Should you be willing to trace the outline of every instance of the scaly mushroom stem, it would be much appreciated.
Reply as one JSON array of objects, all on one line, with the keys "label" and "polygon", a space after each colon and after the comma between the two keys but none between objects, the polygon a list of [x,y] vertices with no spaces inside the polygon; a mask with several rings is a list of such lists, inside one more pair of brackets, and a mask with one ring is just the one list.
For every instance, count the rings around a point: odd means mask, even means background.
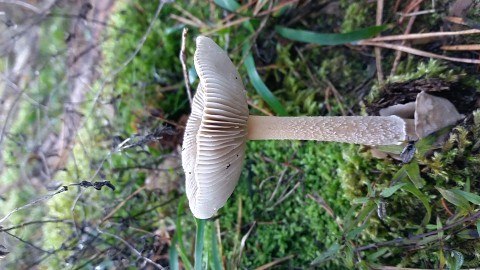
[{"label": "scaly mushroom stem", "polygon": [[407,128],[405,121],[401,118],[396,116],[356,116],[314,117],[286,117],[264,116],[254,116],[250,115],[248,119],[248,131],[247,140],[306,140],[329,141],[343,142],[366,145],[387,145],[398,144],[406,140]]}]

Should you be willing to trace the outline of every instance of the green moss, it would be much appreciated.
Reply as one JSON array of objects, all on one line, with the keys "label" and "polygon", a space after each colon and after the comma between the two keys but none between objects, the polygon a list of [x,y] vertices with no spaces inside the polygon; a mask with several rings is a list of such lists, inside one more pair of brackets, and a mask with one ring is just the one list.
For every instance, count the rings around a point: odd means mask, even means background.
[{"label": "green moss", "polygon": [[[416,156],[420,164],[421,175],[425,180],[425,185],[419,190],[428,197],[433,217],[438,216],[443,224],[448,224],[451,217],[445,214],[445,209],[440,202],[441,196],[435,187],[450,188],[456,188],[473,191],[478,183],[476,178],[479,156],[478,152],[473,149],[473,141],[478,141],[478,137],[472,131],[479,127],[477,123],[472,126],[459,126],[454,129],[443,148],[428,156]],[[371,200],[377,200],[379,193],[390,185],[394,180],[411,182],[408,178],[398,179],[393,177],[402,165],[398,163],[372,159],[367,152],[361,153],[354,147],[344,149],[345,161],[339,168],[339,175],[348,200],[353,201],[369,196]],[[421,225],[421,221],[425,213],[425,208],[420,202],[418,198],[401,189],[385,200],[386,204],[387,216],[382,220],[374,214],[368,222],[368,226],[356,241],[357,245],[364,245],[368,243],[385,241],[393,239],[403,239],[412,233],[417,234],[426,230]],[[431,251],[436,249],[438,243],[434,241],[418,252],[405,257],[403,249],[389,249],[392,254],[385,262],[379,261],[387,265],[397,264],[405,267],[410,266],[424,267],[430,263],[438,265],[438,255],[432,256]],[[472,262],[476,260],[477,249],[462,248],[461,237],[452,234],[449,237],[448,244],[451,249],[461,249],[464,256],[469,257]],[[478,243],[477,239],[471,240],[473,246]],[[450,205],[450,211],[455,211],[455,207]],[[459,212],[460,216],[465,215]],[[453,232],[444,232],[448,234]]]},{"label": "green moss", "polygon": [[341,31],[342,33],[355,31],[366,26],[366,22],[371,21],[373,10],[369,10],[367,2],[352,2],[348,3],[347,1],[342,1],[343,3],[341,4],[342,8],[346,8],[345,15],[341,27]]},{"label": "green moss", "polygon": [[[137,48],[140,41],[148,27],[158,3],[149,1],[138,3],[142,9],[150,12],[139,13],[138,6],[131,4],[125,4],[119,7],[119,12],[113,13],[111,20],[115,27],[110,29],[107,40],[102,45],[105,61],[104,65],[106,74],[120,69],[113,85],[108,85],[104,91],[105,95],[122,95],[115,107],[120,115],[118,124],[131,123],[130,128],[124,131],[135,133],[136,124],[149,117],[149,112],[157,112],[167,118],[175,120],[188,111],[188,104],[184,87],[180,62],[178,56],[180,50],[181,34],[181,29],[169,16],[176,12],[171,5],[165,5],[158,19],[154,22],[152,29],[141,48],[128,65],[124,66]],[[178,90],[165,94],[157,90],[166,87],[170,87],[178,84]],[[193,48],[190,38],[188,54],[193,55]],[[189,37],[195,36],[195,32],[190,32]],[[192,67],[193,62],[190,56],[189,63]]]},{"label": "green moss", "polygon": [[[291,254],[302,254],[289,261],[289,266],[307,265],[334,242],[341,233],[334,219],[326,213],[322,207],[307,195],[323,197],[337,215],[343,216],[349,207],[349,203],[345,198],[339,179],[336,175],[336,169],[342,161],[341,149],[346,145],[331,143],[271,141],[264,142],[249,142],[246,171],[251,173],[244,174],[234,194],[222,211],[221,225],[224,231],[234,231],[239,198],[242,198],[243,206],[242,222],[247,230],[254,220],[258,222],[256,228],[249,237],[245,247],[241,265],[247,267],[258,267],[277,258],[287,256]],[[224,239],[224,250],[233,251],[233,240]],[[294,192],[279,204],[281,198],[296,186]],[[278,179],[283,172],[282,184],[277,187]],[[320,164],[317,160],[324,160]],[[276,188],[276,194],[272,195]]]}]

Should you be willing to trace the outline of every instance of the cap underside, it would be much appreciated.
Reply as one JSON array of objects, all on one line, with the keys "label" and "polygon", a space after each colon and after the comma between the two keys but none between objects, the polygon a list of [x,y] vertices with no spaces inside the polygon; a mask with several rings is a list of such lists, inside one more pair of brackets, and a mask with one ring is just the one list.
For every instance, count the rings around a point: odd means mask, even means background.
[{"label": "cap underside", "polygon": [[186,177],[186,191],[189,202],[190,208],[195,217],[204,219],[213,216],[218,209],[222,207],[235,188],[241,173],[242,164],[244,159],[245,143],[247,132],[248,109],[244,87],[237,70],[224,51],[210,39],[205,37],[198,37],[197,42],[197,48],[194,59],[195,65],[200,81],[192,106],[192,112],[186,127],[184,138],[182,157],[182,164],[184,168]]}]

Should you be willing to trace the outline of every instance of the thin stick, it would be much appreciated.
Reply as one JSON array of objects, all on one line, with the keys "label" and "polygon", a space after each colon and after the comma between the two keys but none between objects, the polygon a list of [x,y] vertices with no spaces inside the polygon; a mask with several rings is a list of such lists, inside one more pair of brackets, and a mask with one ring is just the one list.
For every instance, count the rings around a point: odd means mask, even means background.
[{"label": "thin stick", "polygon": [[7,231],[19,229],[27,226],[36,224],[55,223],[72,223],[72,221],[71,220],[63,219],[54,219],[50,220],[42,220],[26,222],[18,225],[13,226],[8,228],[4,228],[4,229],[0,227],[0,232],[7,232]]},{"label": "thin stick", "polygon": [[263,16],[271,14],[283,8],[288,5],[293,4],[299,1],[300,0],[292,0],[290,1],[286,1],[282,3],[280,3],[276,5],[272,8],[272,7],[265,11],[258,13],[257,16]]},{"label": "thin stick", "polygon": [[[0,147],[2,144],[3,140],[6,135],[6,131],[8,127],[8,123],[14,112],[13,112],[15,107],[17,106],[24,92],[24,90],[23,90],[19,92],[13,102],[11,107],[8,111],[7,115],[6,115],[4,124],[0,133]],[[0,222],[1,224],[1,220]]]},{"label": "thin stick", "polygon": [[[405,18],[406,18],[405,14],[409,14],[412,12],[417,12],[419,11],[419,7],[423,0],[411,0],[404,9],[404,11],[402,12],[396,12],[396,10],[394,10],[394,13],[399,14],[401,16],[398,21],[398,24],[402,24]],[[414,15],[413,17],[415,17]],[[397,7],[398,9],[398,6]]]},{"label": "thin stick", "polygon": [[[346,109],[345,109],[343,104],[345,104],[343,96],[342,96],[330,80],[329,80],[326,76],[325,81],[330,88],[330,89],[333,94],[342,113],[342,115],[346,116],[347,114]],[[353,113],[349,108],[349,113],[353,114]]]},{"label": "thin stick", "polygon": [[203,21],[196,17],[192,14],[184,9],[179,5],[175,3],[174,2],[173,7],[179,11],[184,15],[190,19],[192,21],[196,23],[196,24],[201,26],[202,28],[207,27],[209,26],[203,22]]},{"label": "thin stick", "polygon": [[193,27],[197,28],[201,28],[202,26],[203,25],[198,25],[195,21],[179,16],[175,14],[171,14],[170,17],[175,20],[176,20],[181,23],[192,26]]},{"label": "thin stick", "polygon": [[29,246],[30,246],[42,252],[49,254],[53,253],[50,251],[45,250],[25,240],[15,235],[10,233],[11,232],[4,232],[8,235]]},{"label": "thin stick", "polygon": [[278,264],[291,259],[295,256],[293,255],[289,255],[282,258],[280,258],[268,263],[257,268],[254,270],[265,270],[269,269]]},{"label": "thin stick", "polygon": [[139,188],[116,206],[116,207],[105,216],[100,223],[100,225],[102,224],[111,217],[115,213],[129,200],[135,196],[146,188],[146,185],[143,185],[143,186]]},{"label": "thin stick", "polygon": [[465,22],[464,18],[459,17],[447,16],[443,18],[445,19],[443,20],[456,24],[465,25],[469,25]]},{"label": "thin stick", "polygon": [[223,19],[219,22],[219,25],[222,25],[228,22],[236,16],[241,14],[243,12],[247,10],[248,10],[248,8],[255,4],[255,1],[247,1],[249,2],[244,5],[239,7],[236,11],[229,14]]},{"label": "thin stick", "polygon": [[264,7],[266,3],[267,5],[267,1],[257,1],[257,2],[254,8],[253,13],[254,16],[258,14],[263,7]]},{"label": "thin stick", "polygon": [[160,116],[155,116],[151,115],[162,122],[169,124],[176,127],[176,128],[181,129],[185,129],[185,126],[177,123],[173,121],[171,121]]},{"label": "thin stick", "polygon": [[[459,62],[473,64],[480,64],[480,58],[479,60],[475,59],[470,59],[451,57],[436,54],[404,46],[380,42],[373,42],[365,40],[358,43],[357,42],[358,45],[375,46],[402,51],[411,54],[420,56],[433,58],[446,60],[455,62]],[[479,32],[480,34],[480,30],[478,30]]]},{"label": "thin stick", "polygon": [[245,245],[246,241],[255,227],[256,225],[256,221],[254,221],[252,225],[250,227],[246,234],[242,237],[240,246],[239,255],[238,253],[236,268],[239,268],[241,259]]},{"label": "thin stick", "polygon": [[360,44],[363,42],[369,42],[392,41],[407,40],[422,39],[438,37],[454,36],[461,35],[465,35],[478,34],[480,33],[480,29],[470,29],[468,30],[459,31],[441,32],[423,33],[419,33],[403,35],[395,35],[378,37],[360,41],[356,44]]},{"label": "thin stick", "polygon": [[189,79],[187,66],[186,61],[187,63],[186,44],[186,38],[188,31],[187,27],[183,28],[181,44],[181,49],[179,57],[181,62],[183,73],[186,90],[190,105],[192,105],[192,96],[190,87],[190,83]]},{"label": "thin stick", "polygon": [[35,6],[30,4],[23,1],[13,0],[0,0],[0,3],[8,4],[12,4],[17,5],[30,10],[31,11],[36,12],[34,13],[41,14],[42,12],[42,10],[41,10]]},{"label": "thin stick", "polygon": [[[242,223],[243,210],[243,206],[242,197],[239,197],[238,200],[237,222],[237,225],[235,231],[234,242],[233,253],[231,254],[237,254],[237,250],[239,243],[239,239],[241,231]],[[230,269],[237,269],[236,264],[235,266],[235,261],[233,258],[230,263]]]},{"label": "thin stick", "polygon": [[291,190],[289,191],[284,195],[276,201],[272,206],[272,208],[274,208],[281,203],[287,199],[296,189],[300,186],[301,182],[297,182]]},{"label": "thin stick", "polygon": [[146,257],[145,257],[136,249],[128,242],[122,238],[116,235],[106,232],[101,231],[99,227],[97,227],[97,231],[102,234],[104,234],[113,237],[118,240],[125,244],[131,251],[141,259],[149,263],[157,268],[162,270],[165,269],[165,268]]},{"label": "thin stick", "polygon": [[[382,61],[381,48],[379,47],[375,47],[374,50],[375,54],[375,58],[377,73],[377,79],[380,84],[382,84],[384,80],[384,75],[382,67]],[[377,0],[376,21],[376,25],[378,26],[382,24],[383,18],[384,0]]]},{"label": "thin stick", "polygon": [[[397,51],[396,54],[393,65],[391,70],[390,75],[394,75],[395,74],[401,59],[402,55],[402,51]],[[409,34],[413,26],[413,24],[416,18],[416,16],[411,16],[413,17],[410,17],[406,28],[404,32],[404,36],[405,35]],[[402,40],[401,44],[399,44],[403,46],[406,44],[406,40]],[[420,10],[419,9],[418,5],[415,10],[416,11]]]},{"label": "thin stick", "polygon": [[439,47],[443,50],[458,51],[471,51],[480,50],[480,44],[463,44],[461,45],[447,45]]},{"label": "thin stick", "polygon": [[9,212],[6,216],[1,219],[0,218],[0,223],[4,222],[7,219],[14,213],[29,207],[39,203],[43,201],[47,200],[60,193],[64,192],[68,190],[68,188],[64,186],[64,187],[53,193],[39,198],[27,204],[16,208]]},{"label": "thin stick", "polygon": [[285,174],[288,169],[288,167],[286,167],[281,173],[280,177],[278,179],[277,184],[275,188],[271,194],[271,195],[268,201],[270,203],[272,201],[276,194],[284,178]]},{"label": "thin stick", "polygon": [[219,257],[221,258],[222,262],[223,265],[226,270],[226,265],[223,256],[223,247],[221,235],[220,223],[219,219],[216,219],[215,222],[215,226],[214,230],[216,230],[217,240],[219,244]]},{"label": "thin stick", "polygon": [[[254,34],[249,37],[250,42],[250,46],[248,49],[249,51],[252,50],[252,49],[255,44],[257,38],[260,33],[265,27],[267,22],[270,17],[269,16],[265,16],[261,21],[259,27],[258,26]],[[244,64],[244,62],[249,54],[244,54],[242,58],[238,64],[239,66]],[[269,9],[271,9],[273,4],[273,2],[270,2],[269,7]]]},{"label": "thin stick", "polygon": [[380,270],[435,270],[431,268],[430,269],[420,268],[405,268],[401,267],[385,266],[379,266],[381,267],[375,269]]},{"label": "thin stick", "polygon": [[251,19],[252,18],[247,17],[243,17],[233,21],[231,21],[223,25],[217,27],[203,34],[203,35],[208,36],[221,30],[237,25],[242,23]]},{"label": "thin stick", "polygon": [[454,216],[454,213],[451,211],[446,203],[446,201],[443,197],[441,200],[441,203],[446,212],[448,213],[450,217]]},{"label": "thin stick", "polygon": [[[431,9],[419,11],[417,10],[413,12],[408,11],[407,13],[401,13],[403,12],[397,13],[403,17],[407,17],[421,15],[433,13],[436,11],[435,8],[435,1],[437,0],[432,0],[431,3],[432,3],[432,7]],[[420,1],[414,2],[412,3],[410,11],[411,10],[413,10],[415,6],[419,6],[420,4],[423,0],[418,0]]]},{"label": "thin stick", "polygon": [[274,114],[269,111],[256,105],[252,100],[247,98],[247,104],[253,108],[254,108],[258,110],[264,114],[270,116],[274,116],[272,115]]}]

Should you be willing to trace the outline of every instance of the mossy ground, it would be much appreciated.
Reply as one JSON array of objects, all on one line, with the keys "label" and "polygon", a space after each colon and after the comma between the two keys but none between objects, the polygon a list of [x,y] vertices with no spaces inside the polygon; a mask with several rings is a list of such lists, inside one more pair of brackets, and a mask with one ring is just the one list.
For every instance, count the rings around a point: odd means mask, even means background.
[{"label": "mossy ground", "polygon": [[[409,267],[437,268],[457,252],[463,255],[467,267],[476,267],[479,259],[478,232],[469,225],[463,231],[446,230],[442,237],[431,239],[425,237],[412,242],[409,237],[442,228],[475,212],[475,206],[463,208],[445,199],[437,188],[446,190],[457,188],[474,193],[478,192],[480,117],[476,112],[451,132],[446,143],[429,155],[419,151],[409,168],[397,161],[373,159],[366,147],[334,143],[271,141],[267,142],[249,142],[243,174],[233,195],[219,212],[218,221],[207,221],[206,239],[212,239],[213,228],[218,229],[224,265],[252,269],[282,258],[294,255],[279,265],[280,269],[304,269],[331,247],[340,246],[328,263],[317,266],[324,269],[366,268],[382,265]],[[96,83],[90,87],[103,90],[94,109],[87,103],[82,112],[88,116],[67,168],[55,177],[65,185],[81,180],[109,180],[116,186],[116,191],[73,188],[48,200],[45,208],[36,208],[28,214],[72,221],[68,223],[49,223],[41,226],[42,237],[33,238],[45,249],[60,249],[39,264],[52,269],[63,268],[65,264],[90,268],[97,266],[107,268],[114,266],[133,269],[138,267],[135,254],[110,233],[126,240],[144,256],[157,259],[165,266],[173,264],[166,256],[166,250],[179,253],[181,265],[188,267],[194,245],[195,225],[190,213],[180,201],[184,201],[181,167],[167,169],[175,178],[174,189],[143,190],[146,180],[170,154],[179,159],[177,151],[186,117],[189,110],[178,53],[180,48],[182,24],[172,17],[189,13],[207,25],[202,27],[191,26],[187,41],[188,65],[192,71],[193,37],[212,29],[223,19],[227,12],[214,4],[197,1],[165,5],[141,49],[112,81]],[[216,32],[211,36],[228,51],[236,64],[243,60],[241,49],[245,40],[258,30],[257,40],[252,48],[258,71],[267,85],[291,115],[333,115],[359,113],[382,94],[381,89],[388,83],[430,77],[445,80],[461,80],[478,92],[480,84],[472,66],[430,60],[414,56],[404,56],[394,77],[388,77],[385,85],[375,81],[375,60],[371,49],[348,46],[317,46],[288,41],[272,34],[274,26],[292,22],[290,26],[322,32],[348,32],[374,24],[375,5],[341,0],[334,12],[316,13],[293,7],[282,10],[270,17],[262,29],[262,18],[251,17],[250,25],[240,24]],[[107,75],[118,68],[131,56],[146,30],[158,5],[157,1],[132,1],[119,4],[108,22],[116,27],[108,28],[102,46],[103,55],[102,74]],[[160,127],[171,129],[170,140],[151,141],[145,145],[120,152],[113,151],[118,142],[137,134],[141,137]],[[420,18],[413,31],[437,31],[448,8],[447,1],[438,1],[439,12]],[[41,89],[49,89],[60,79],[62,66],[53,65],[40,74],[45,77]],[[248,96],[257,108],[270,111],[268,106],[245,77]],[[398,238],[399,244],[356,253],[353,249]],[[382,65],[386,71],[393,64],[394,52],[384,51]],[[414,187],[400,188],[391,196],[380,195],[393,184],[404,183]],[[312,1],[310,9],[322,9],[329,1]],[[18,214],[9,221],[17,225],[26,220],[25,214]],[[2,175],[2,180],[18,177],[18,171],[10,170]],[[30,198],[12,197],[9,205],[20,205]],[[48,28],[53,37],[61,35],[61,27]],[[213,242],[205,240],[211,264]],[[114,215],[105,224],[100,221],[113,210]],[[429,207],[431,218],[426,224],[422,224]],[[412,178],[421,179],[422,186],[412,185]],[[22,121],[34,121],[35,115],[24,116]],[[63,48],[61,36],[55,48]],[[376,214],[379,208],[385,208],[385,214]],[[242,64],[239,73],[248,74]],[[393,20],[394,15],[386,14],[386,20]],[[240,241],[245,235],[245,244],[241,248]],[[32,237],[23,229],[24,238]],[[390,34],[402,32],[396,27]],[[60,109],[52,105],[52,114]],[[251,113],[262,113],[253,107]],[[294,21],[299,14],[303,19]]]}]

